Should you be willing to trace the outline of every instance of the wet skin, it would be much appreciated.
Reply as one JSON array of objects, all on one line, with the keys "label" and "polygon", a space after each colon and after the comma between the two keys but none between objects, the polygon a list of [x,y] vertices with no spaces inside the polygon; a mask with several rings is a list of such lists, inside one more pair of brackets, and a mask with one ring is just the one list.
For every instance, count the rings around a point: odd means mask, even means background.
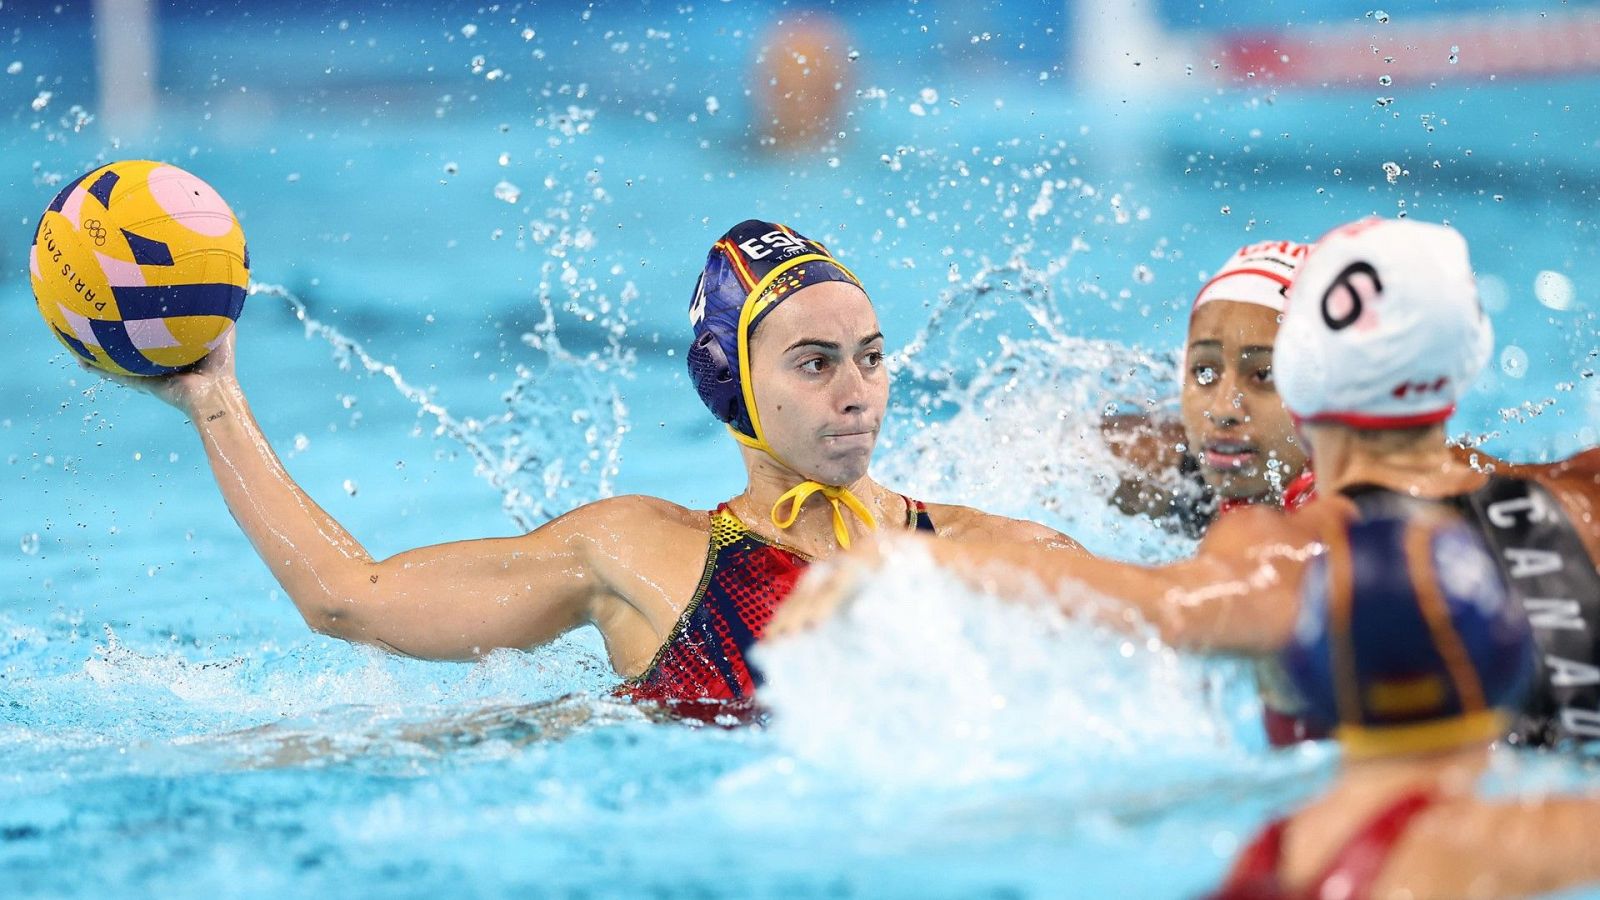
[{"label": "wet skin", "polygon": [[1273,347],[1279,325],[1279,313],[1262,305],[1222,300],[1200,305],[1190,322],[1181,400],[1182,419],[1188,450],[1199,462],[1203,478],[1223,498],[1252,500],[1276,494],[1306,467],[1306,455],[1271,378]]},{"label": "wet skin", "polygon": [[[310,626],[319,632],[424,659],[471,659],[500,648],[532,649],[586,623],[602,632],[614,670],[629,677],[644,672],[692,600],[706,563],[711,515],[654,497],[611,497],[571,511],[522,536],[441,543],[375,560],[341,524],[320,507],[290,476],[257,425],[235,374],[232,334],[195,370],[163,378],[113,378],[175,406],[192,420],[229,511]],[[780,495],[805,479],[848,485],[887,531],[907,528],[907,504],[899,494],[874,482],[865,472],[889,396],[877,318],[865,294],[849,285],[827,283],[798,290],[770,312],[758,329],[751,347],[757,410],[781,463],[762,452],[741,448],[749,482],[731,506],[753,531],[819,558],[836,552],[831,513],[824,502],[808,503],[791,529],[779,530],[767,516]],[[1077,552],[1077,544],[1049,528],[961,507],[929,504],[941,538],[980,539]],[[852,537],[866,543],[876,535],[851,518]]]}]

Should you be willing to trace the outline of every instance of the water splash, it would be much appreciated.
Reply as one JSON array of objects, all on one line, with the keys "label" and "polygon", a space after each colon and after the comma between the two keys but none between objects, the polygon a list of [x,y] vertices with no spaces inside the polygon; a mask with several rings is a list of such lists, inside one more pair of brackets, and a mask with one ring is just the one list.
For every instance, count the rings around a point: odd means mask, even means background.
[{"label": "water splash", "polygon": [[1149,633],[1136,637],[1063,615],[1047,602],[1027,605],[974,594],[934,567],[921,547],[896,547],[889,555],[890,565],[864,582],[838,615],[812,631],[758,648],[758,661],[767,677],[762,699],[772,710],[771,730],[781,749],[802,764],[877,784],[949,786],[1051,775],[1058,788],[1074,780],[1062,773],[1080,772],[1082,779],[1103,777],[1110,761],[1160,760],[1163,769],[1180,759],[1217,761],[1239,755],[1230,718],[1237,711],[1220,708],[1221,681],[1238,676],[1180,656]]},{"label": "water splash", "polygon": [[621,442],[629,427],[628,413],[615,380],[632,372],[633,352],[621,343],[622,334],[614,331],[603,348],[581,355],[568,352],[556,335],[555,311],[548,296],[541,299],[545,318],[521,341],[543,355],[543,366],[517,365],[515,382],[502,396],[503,410],[486,418],[456,417],[427,390],[409,383],[397,367],[370,354],[362,344],[311,315],[304,301],[282,286],[254,282],[249,293],[277,297],[290,305],[309,337],[326,339],[341,370],[357,369],[386,380],[424,416],[435,421],[434,434],[456,441],[474,460],[474,473],[502,494],[502,510],[526,531],[577,505],[610,495],[620,461]]},{"label": "water splash", "polygon": [[1125,466],[1113,455],[1098,426],[1105,412],[1117,411],[1171,414],[1169,399],[1178,358],[1176,351],[1156,351],[1070,334],[1070,313],[1060,304],[1061,286],[1080,245],[1036,265],[1032,245],[1023,243],[1003,262],[984,261],[974,274],[941,294],[924,327],[896,357],[896,382],[915,414],[896,421],[884,439],[882,474],[887,481],[925,497],[978,506],[988,511],[1047,522],[1077,537],[1093,536],[1091,549],[1150,559],[1172,558],[1188,551],[1193,542],[1165,533],[1147,519],[1128,519],[1107,505]]}]

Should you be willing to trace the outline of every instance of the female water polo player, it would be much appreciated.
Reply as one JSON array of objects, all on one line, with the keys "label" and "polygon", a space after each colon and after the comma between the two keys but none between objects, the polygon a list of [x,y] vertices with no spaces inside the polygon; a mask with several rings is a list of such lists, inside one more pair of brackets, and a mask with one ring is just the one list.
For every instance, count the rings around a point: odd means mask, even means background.
[{"label": "female water polo player", "polygon": [[[1113,501],[1125,512],[1148,514],[1198,538],[1216,517],[1256,503],[1295,510],[1315,496],[1314,478],[1291,417],[1279,398],[1272,374],[1273,348],[1289,288],[1308,246],[1288,241],[1265,241],[1241,247],[1199,291],[1192,306],[1180,379],[1180,429],[1130,416],[1109,420],[1103,430],[1114,453],[1145,470],[1126,475]],[[1263,699],[1263,726],[1269,743],[1277,747],[1327,736],[1289,712],[1270,667],[1261,666],[1257,677]]]},{"label": "female water polo player", "polygon": [[1109,417],[1101,428],[1113,453],[1133,468],[1124,475],[1112,502],[1127,514],[1145,514],[1198,538],[1216,515],[1256,502],[1295,508],[1313,496],[1313,479],[1292,422],[1278,397],[1272,375],[1273,345],[1288,288],[1307,246],[1286,240],[1250,244],[1238,250],[1199,291],[1191,310],[1181,373],[1180,423],[1153,421],[1139,414]]},{"label": "female water polo player", "polygon": [[1491,744],[1504,732],[1528,687],[1536,651],[1526,619],[1510,597],[1476,529],[1438,506],[1361,518],[1327,533],[1327,552],[1307,571],[1297,621],[1279,662],[1291,686],[1306,699],[1309,715],[1332,729],[1343,750],[1339,773],[1330,789],[1307,807],[1268,826],[1240,855],[1215,900],[1349,897],[1510,897],[1542,893],[1600,878],[1600,850],[1592,838],[1600,823],[1600,796],[1519,797],[1496,801],[1480,797],[1480,781],[1489,764]]},{"label": "female water polo player", "polygon": [[749,481],[743,493],[708,513],[641,496],[609,498],[574,510],[521,537],[433,545],[376,561],[288,475],[257,426],[235,375],[231,342],[192,372],[158,379],[121,379],[175,405],[195,423],[228,508],[310,626],[317,631],[420,658],[469,659],[499,648],[535,648],[580,625],[593,624],[603,635],[611,662],[634,697],[670,701],[747,699],[761,679],[744,657],[809,561],[869,537],[875,531],[921,531],[956,540],[979,538],[1072,553],[1077,544],[1045,527],[960,507],[918,503],[876,483],[866,474],[890,392],[881,335],[872,304],[855,276],[822,246],[781,225],[746,220],[715,242],[695,290],[690,311],[694,334],[687,365],[701,397],[740,443]]},{"label": "female water polo player", "polygon": [[[1324,552],[1324,536],[1362,510],[1418,501],[1442,502],[1458,509],[1487,538],[1515,600],[1527,609],[1541,654],[1534,692],[1513,737],[1532,744],[1600,744],[1600,448],[1548,466],[1497,466],[1491,474],[1476,469],[1445,444],[1443,424],[1486,361],[1493,339],[1479,304],[1465,243],[1453,229],[1406,220],[1371,220],[1346,225],[1324,237],[1304,260],[1294,281],[1275,353],[1279,394],[1298,421],[1316,463],[1320,496],[1289,513],[1262,505],[1241,509],[1214,522],[1192,560],[1152,568],[1082,555],[1049,557],[1022,546],[995,544],[931,545],[933,556],[977,585],[1022,593],[1038,582],[1089,591],[1127,603],[1175,646],[1265,657],[1283,645],[1292,633],[1298,607],[1297,586],[1307,564]],[[815,620],[845,587],[835,579],[791,603],[777,632]]]}]

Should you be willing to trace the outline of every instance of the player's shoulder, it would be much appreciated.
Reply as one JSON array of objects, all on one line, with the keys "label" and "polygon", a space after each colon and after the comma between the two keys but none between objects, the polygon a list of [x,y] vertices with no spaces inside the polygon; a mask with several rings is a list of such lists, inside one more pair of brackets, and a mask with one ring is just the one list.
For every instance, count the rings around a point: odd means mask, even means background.
[{"label": "player's shoulder", "polygon": [[1287,511],[1265,504],[1252,505],[1229,511],[1212,523],[1201,545],[1212,552],[1224,550],[1245,551],[1271,544],[1316,542],[1330,529],[1350,520],[1355,514],[1354,504],[1347,498],[1337,494],[1319,495],[1294,511]]},{"label": "player's shoulder", "polygon": [[597,539],[613,536],[626,541],[678,531],[703,535],[709,527],[709,513],[703,510],[694,510],[661,498],[644,495],[622,495],[595,501],[575,509],[553,520],[548,527]]},{"label": "player's shoulder", "polygon": [[1036,522],[990,513],[973,507],[950,504],[926,503],[925,507],[939,537],[957,540],[974,540],[1079,546],[1071,538],[1052,528]]}]

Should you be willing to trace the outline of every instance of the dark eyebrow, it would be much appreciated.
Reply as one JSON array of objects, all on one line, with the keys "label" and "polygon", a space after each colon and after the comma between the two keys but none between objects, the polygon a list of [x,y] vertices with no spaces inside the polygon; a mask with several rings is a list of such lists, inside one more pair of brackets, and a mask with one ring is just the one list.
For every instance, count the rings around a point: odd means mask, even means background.
[{"label": "dark eyebrow", "polygon": [[1269,353],[1273,352],[1273,346],[1267,345],[1252,345],[1241,348],[1240,353],[1241,356],[1263,353]]},{"label": "dark eyebrow", "polygon": [[1210,348],[1214,347],[1220,350],[1222,345],[1219,340],[1208,340],[1195,341],[1190,344],[1190,349],[1203,347]]},{"label": "dark eyebrow", "polygon": [[[796,349],[808,347],[836,352],[841,349],[840,343],[814,338],[802,338],[787,348],[784,352],[788,353]],[[864,346],[883,338],[882,332],[876,332],[860,340],[857,346]]]},{"label": "dark eyebrow", "polygon": [[787,348],[784,352],[787,353],[796,349],[806,347],[813,347],[824,350],[831,351],[837,351],[841,349],[841,345],[836,342],[826,341],[814,338],[802,338]]}]

